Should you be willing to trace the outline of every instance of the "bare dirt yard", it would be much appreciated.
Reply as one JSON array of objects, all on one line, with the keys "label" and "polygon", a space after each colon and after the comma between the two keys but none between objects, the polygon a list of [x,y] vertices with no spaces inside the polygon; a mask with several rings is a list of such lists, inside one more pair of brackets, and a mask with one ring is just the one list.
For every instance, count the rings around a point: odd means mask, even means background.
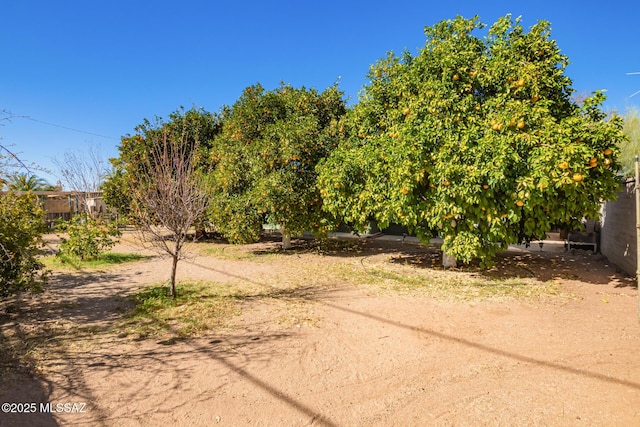
[{"label": "bare dirt yard", "polygon": [[497,267],[486,271],[470,265],[453,271],[442,271],[438,251],[412,243],[379,239],[327,243],[320,247],[303,240],[292,251],[281,251],[275,239],[238,247],[215,241],[192,244],[189,258],[179,264],[179,280],[194,296],[189,302],[172,308],[168,315],[151,309],[145,317],[136,317],[132,296],[169,278],[169,261],[144,251],[128,234],[114,250],[151,255],[141,260],[106,267],[55,270],[45,293],[19,296],[0,304],[0,403],[9,403],[0,414],[0,426],[442,426],[640,426],[640,329],[636,281],[621,274],[600,255],[535,247],[528,251],[513,249],[499,256]]}]

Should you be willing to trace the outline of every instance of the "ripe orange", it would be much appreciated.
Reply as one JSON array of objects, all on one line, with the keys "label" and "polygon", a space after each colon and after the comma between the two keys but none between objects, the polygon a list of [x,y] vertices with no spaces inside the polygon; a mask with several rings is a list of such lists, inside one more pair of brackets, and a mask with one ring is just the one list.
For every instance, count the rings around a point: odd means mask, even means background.
[{"label": "ripe orange", "polygon": [[518,207],[522,207],[524,204],[525,203],[521,200],[518,200],[516,203],[516,204]]},{"label": "ripe orange", "polygon": [[565,170],[563,169],[567,169],[569,167],[568,162],[564,161],[562,163],[561,161],[558,165],[559,168]]},{"label": "ripe orange", "polygon": [[603,151],[604,156],[605,155],[608,156],[612,154],[613,153],[611,149],[609,148],[608,148]]},{"label": "ripe orange", "polygon": [[578,173],[576,173],[573,175],[573,179],[575,182],[579,182],[583,181],[584,178],[582,174]]},{"label": "ripe orange", "polygon": [[521,122],[518,122],[517,127],[518,129],[522,129],[526,126],[525,125],[524,121],[519,121]]},{"label": "ripe orange", "polygon": [[458,74],[454,74],[453,76],[453,80],[456,81],[458,81],[460,78]]}]

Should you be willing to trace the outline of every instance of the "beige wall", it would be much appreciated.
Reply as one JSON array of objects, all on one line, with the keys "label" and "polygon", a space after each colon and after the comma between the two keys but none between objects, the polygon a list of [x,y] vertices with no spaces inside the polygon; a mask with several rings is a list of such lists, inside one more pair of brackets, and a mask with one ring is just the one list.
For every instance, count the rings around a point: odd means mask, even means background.
[{"label": "beige wall", "polygon": [[603,207],[601,235],[601,253],[606,256],[608,260],[630,276],[635,276],[637,267],[636,250],[636,228],[635,205],[635,196],[634,192],[635,182],[631,182],[622,186],[616,201],[609,202],[605,203]]}]

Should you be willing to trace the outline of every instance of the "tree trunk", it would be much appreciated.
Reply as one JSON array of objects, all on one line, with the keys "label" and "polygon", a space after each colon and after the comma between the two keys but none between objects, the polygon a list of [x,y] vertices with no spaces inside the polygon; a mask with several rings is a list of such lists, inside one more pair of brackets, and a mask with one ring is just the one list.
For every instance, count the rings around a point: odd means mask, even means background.
[{"label": "tree trunk", "polygon": [[177,265],[179,257],[176,253],[172,258],[172,265],[170,283],[170,294],[174,300],[176,297],[176,279]]},{"label": "tree trunk", "polygon": [[445,251],[443,251],[443,267],[446,268],[455,268],[457,265],[457,261],[455,256],[449,254]]},{"label": "tree trunk", "polygon": [[282,235],[282,248],[285,249],[289,249],[292,247],[291,242],[291,236],[289,235],[284,227],[283,226],[280,230]]}]

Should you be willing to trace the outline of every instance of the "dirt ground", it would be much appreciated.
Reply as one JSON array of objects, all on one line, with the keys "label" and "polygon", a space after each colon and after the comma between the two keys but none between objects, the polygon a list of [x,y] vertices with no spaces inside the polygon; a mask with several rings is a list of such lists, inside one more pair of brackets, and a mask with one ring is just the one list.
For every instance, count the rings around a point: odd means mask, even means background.
[{"label": "dirt ground", "polygon": [[[169,261],[156,257],[91,273],[55,272],[46,293],[17,299],[18,308],[0,316],[0,338],[33,327],[72,330],[81,326],[93,332],[50,352],[38,353],[37,369],[18,361],[0,380],[0,403],[38,403],[36,414],[0,413],[1,426],[348,426],[640,426],[640,330],[636,282],[620,273],[601,256],[533,248],[530,253],[512,249],[500,259],[518,266],[541,282],[554,281],[560,294],[533,298],[454,299],[368,285],[344,283],[334,276],[316,277],[323,269],[306,269],[326,263],[341,263],[362,276],[377,262],[402,259],[414,269],[434,268],[418,256],[424,247],[377,239],[364,242],[362,251],[346,256],[322,255],[309,251],[263,259],[206,256],[198,252],[179,266],[179,278],[230,283],[249,283],[256,288],[287,287],[286,278],[307,273],[310,285],[285,295],[239,301],[239,313],[218,329],[190,339],[162,336],[141,339],[117,334],[111,327],[122,317],[128,296],[146,285],[167,279]],[[115,249],[123,251],[143,251],[126,240]],[[40,404],[49,402],[55,410],[41,411]],[[274,247],[270,241],[253,247]]]}]

